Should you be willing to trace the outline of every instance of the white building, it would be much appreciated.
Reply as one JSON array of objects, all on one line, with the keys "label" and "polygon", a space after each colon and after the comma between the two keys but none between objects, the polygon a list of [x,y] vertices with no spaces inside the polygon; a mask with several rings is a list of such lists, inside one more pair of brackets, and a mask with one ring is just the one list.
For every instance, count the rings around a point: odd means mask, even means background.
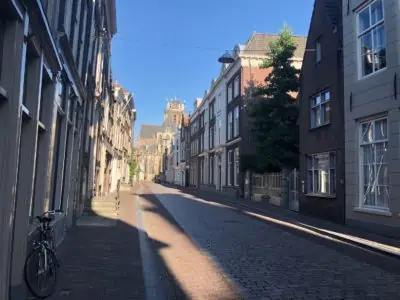
[{"label": "white building", "polygon": [[[251,94],[252,86],[263,84],[265,79],[272,70],[261,67],[266,58],[270,42],[278,39],[280,35],[254,33],[244,45],[236,44],[233,50],[233,63],[222,65],[220,73],[217,79],[212,81],[200,104],[195,106],[194,112],[190,118],[191,147],[190,178],[191,185],[205,189],[222,191],[236,196],[244,192],[244,187],[246,180],[244,174],[240,174],[240,153],[249,154],[256,147],[249,138],[250,134],[249,119],[243,109],[248,101],[253,95]],[[294,65],[300,68],[305,46],[305,37],[294,36],[295,41],[298,47],[295,54]]]}]

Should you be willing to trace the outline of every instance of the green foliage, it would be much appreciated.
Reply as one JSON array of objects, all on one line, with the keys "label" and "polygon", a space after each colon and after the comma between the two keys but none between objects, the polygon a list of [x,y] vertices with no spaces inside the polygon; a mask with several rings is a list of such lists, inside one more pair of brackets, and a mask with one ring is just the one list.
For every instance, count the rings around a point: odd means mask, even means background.
[{"label": "green foliage", "polygon": [[136,161],[132,158],[129,165],[130,171],[130,177],[133,177],[135,174],[135,170],[136,172],[137,165]]},{"label": "green foliage", "polygon": [[136,173],[137,171],[137,163],[134,157],[134,153],[135,153],[134,149],[132,149],[131,159],[129,165],[129,171],[131,179]]},{"label": "green foliage", "polygon": [[252,120],[252,133],[257,144],[257,154],[247,160],[252,160],[257,162],[256,166],[249,164],[251,170],[259,172],[275,172],[285,168],[293,168],[297,166],[298,162],[298,127],[297,123],[298,113],[298,109],[295,98],[289,93],[298,92],[299,86],[298,70],[291,65],[296,47],[291,31],[285,23],[278,39],[270,43],[270,49],[269,58],[263,62],[263,68],[272,68],[270,75],[265,79],[266,84],[262,87],[258,87],[255,94],[264,98],[260,101],[254,101],[251,105],[249,113]]}]

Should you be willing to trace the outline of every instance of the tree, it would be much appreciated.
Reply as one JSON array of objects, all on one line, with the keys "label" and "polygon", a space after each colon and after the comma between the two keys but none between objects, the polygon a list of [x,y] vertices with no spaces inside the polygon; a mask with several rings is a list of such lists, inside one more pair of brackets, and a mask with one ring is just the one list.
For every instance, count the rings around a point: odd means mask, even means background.
[{"label": "tree", "polygon": [[266,84],[256,89],[255,96],[262,96],[262,101],[253,101],[250,105],[249,113],[251,118],[251,130],[257,144],[257,152],[256,157],[246,159],[249,160],[257,161],[257,165],[249,164],[250,168],[254,169],[258,172],[276,172],[286,168],[295,168],[298,164],[298,151],[299,147],[297,117],[298,119],[298,108],[295,98],[292,96],[297,93],[299,89],[299,71],[292,64],[292,59],[297,46],[289,28],[285,23],[277,40],[270,42],[270,48],[269,57],[263,63],[262,68],[272,68],[272,70],[265,80]]},{"label": "tree", "polygon": [[135,175],[136,167],[137,169],[137,164],[134,158],[131,158],[130,165],[129,164],[130,170],[130,177],[133,177]]},{"label": "tree", "polygon": [[137,163],[135,159],[135,149],[132,149],[131,159],[129,165],[129,170],[131,181],[136,173],[137,169]]}]

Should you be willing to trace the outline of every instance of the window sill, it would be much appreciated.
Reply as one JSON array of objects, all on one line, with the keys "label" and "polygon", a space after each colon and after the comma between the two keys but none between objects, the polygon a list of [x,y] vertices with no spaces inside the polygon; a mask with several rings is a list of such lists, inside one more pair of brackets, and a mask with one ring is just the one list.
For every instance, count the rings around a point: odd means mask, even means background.
[{"label": "window sill", "polygon": [[46,131],[46,128],[44,124],[40,121],[38,121],[38,126],[40,131],[42,132]]},{"label": "window sill", "polygon": [[335,199],[336,197],[336,195],[322,194],[308,193],[304,195],[308,197],[324,198]]},{"label": "window sill", "polygon": [[364,213],[379,215],[386,216],[392,216],[392,213],[389,211],[375,209],[362,207],[355,207],[357,208],[352,209],[357,212]]},{"label": "window sill", "polygon": [[0,100],[6,100],[8,99],[8,95],[6,90],[0,85]]},{"label": "window sill", "polygon": [[317,130],[318,129],[329,126],[331,123],[330,122],[328,123],[314,127],[310,127],[309,131]]},{"label": "window sill", "polygon": [[363,77],[360,73],[359,76],[359,81],[365,80],[370,78],[374,76],[375,75],[380,74],[380,73],[385,71],[387,70],[387,66],[379,70],[364,76]]}]

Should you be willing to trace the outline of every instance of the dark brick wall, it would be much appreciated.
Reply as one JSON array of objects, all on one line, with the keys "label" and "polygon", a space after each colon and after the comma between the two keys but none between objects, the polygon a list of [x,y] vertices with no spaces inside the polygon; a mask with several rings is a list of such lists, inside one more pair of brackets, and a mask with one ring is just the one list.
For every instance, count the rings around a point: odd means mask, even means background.
[{"label": "dark brick wall", "polygon": [[[343,85],[342,34],[341,19],[335,33],[324,6],[324,1],[316,1],[312,17],[306,49],[315,49],[317,39],[321,41],[321,60],[317,65],[314,51],[306,51],[303,62],[301,78],[301,85],[299,97],[300,101],[300,115],[299,119],[300,141],[300,183],[304,182],[304,191],[300,190],[299,205],[301,212],[340,222],[344,220],[344,158],[344,130]],[[307,180],[306,154],[336,151],[336,198],[314,197],[306,196]],[[327,89],[331,92],[331,98],[330,123],[322,127],[310,129],[310,98],[317,93]]]}]

